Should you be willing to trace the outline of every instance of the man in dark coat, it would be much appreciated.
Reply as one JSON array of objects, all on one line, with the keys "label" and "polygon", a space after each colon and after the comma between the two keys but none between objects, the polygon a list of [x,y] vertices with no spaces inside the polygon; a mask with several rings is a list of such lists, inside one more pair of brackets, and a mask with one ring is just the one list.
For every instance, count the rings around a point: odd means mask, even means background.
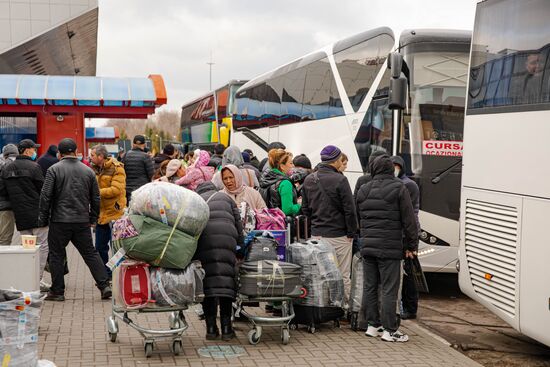
[{"label": "man in dark coat", "polygon": [[220,335],[216,324],[217,306],[219,302],[222,336],[222,340],[229,340],[235,337],[231,322],[232,303],[236,295],[235,270],[237,245],[243,243],[243,231],[241,219],[238,208],[233,200],[223,192],[217,192],[215,185],[210,182],[204,182],[197,187],[196,192],[201,195],[203,199],[207,201],[210,211],[210,216],[206,227],[200,236],[195,257],[200,260],[205,271],[204,288],[205,298],[202,304],[206,322],[206,339],[211,340],[215,339]]},{"label": "man in dark coat", "polygon": [[352,242],[357,230],[357,219],[353,197],[349,183],[346,177],[339,172],[343,159],[343,154],[339,148],[329,144],[321,152],[321,162],[318,166],[318,170],[306,177],[302,189],[302,212],[310,219],[312,236],[320,237],[334,248],[338,265],[344,281],[344,308],[347,308],[351,287],[351,282],[350,278],[352,257]]},{"label": "man in dark coat", "polygon": [[215,168],[216,169],[222,164],[223,154],[225,150],[225,146],[219,143],[214,146],[214,153],[211,157],[210,160],[207,165]]},{"label": "man in dark coat", "polygon": [[252,150],[250,149],[244,149],[243,152],[245,152],[249,154],[250,160],[250,164],[256,168],[259,172],[260,162],[256,156],[254,155]]},{"label": "man in dark coat", "polygon": [[99,254],[92,243],[91,227],[96,224],[100,209],[100,197],[98,185],[94,171],[77,160],[77,146],[74,140],[67,138],[60,141],[58,146],[61,157],[61,161],[48,169],[40,197],[40,201],[38,220],[40,226],[50,225],[48,240],[50,245],[49,261],[52,278],[52,285],[45,300],[64,301],[65,284],[64,279],[64,260],[66,256],[66,247],[70,241],[77,249],[92,274],[103,299],[109,299],[112,294],[107,273]]},{"label": "man in dark coat", "polygon": [[173,144],[168,143],[164,147],[162,153],[158,154],[153,160],[154,162],[154,171],[157,171],[160,167],[163,161],[174,159],[177,155],[177,151]]},{"label": "man in dark coat", "polygon": [[[415,319],[418,306],[418,292],[415,281],[412,276],[413,266],[413,258],[409,257],[405,257],[403,265],[404,269],[402,289],[401,299],[403,312],[401,314],[401,319]],[[419,209],[419,201],[420,195],[418,185],[406,175],[406,166],[404,160],[399,156],[392,156],[391,159],[394,164],[395,176],[401,180],[407,189],[410,195],[415,215],[418,230],[420,231],[420,225],[418,217]],[[412,255],[416,257],[417,253],[413,251]]]},{"label": "man in dark coat", "polygon": [[[11,244],[15,226],[15,219],[11,204],[7,196],[0,193],[0,246],[10,246]],[[2,149],[2,155],[0,155],[0,181],[1,179],[1,173],[3,168],[14,161],[19,153],[16,145],[12,144],[7,144]]]},{"label": "man in dark coat", "polygon": [[43,154],[37,161],[37,162],[40,166],[42,169],[43,174],[45,177],[47,169],[59,161],[57,157],[58,149],[56,145],[50,145],[46,153]]},{"label": "man in dark coat", "polygon": [[[365,304],[368,327],[366,335],[374,337],[382,337],[382,340],[390,342],[407,342],[409,337],[398,330],[396,310],[401,274],[401,261],[404,255],[411,258],[413,252],[417,250],[418,242],[418,231],[413,208],[409,193],[404,184],[394,176],[394,165],[388,155],[382,155],[372,160],[369,164],[372,180],[360,188],[356,199],[357,211],[360,218],[360,236],[361,254],[364,259],[364,286],[363,299]],[[379,310],[379,283],[381,287],[381,316]]]},{"label": "man in dark coat", "polygon": [[154,174],[154,169],[153,162],[149,155],[145,151],[145,137],[141,135],[136,135],[133,140],[133,147],[130,151],[126,153],[123,159],[124,167],[126,174],[126,194],[128,206],[130,205],[131,195],[133,191],[150,182]]},{"label": "man in dark coat", "polygon": [[[359,177],[356,183],[353,194],[355,199],[357,196],[357,194],[361,186],[367,183],[372,180],[372,176],[370,172],[366,172],[363,176]],[[387,154],[384,150],[378,150],[373,152],[372,152],[370,156],[369,157],[369,163],[377,157],[382,155]]]},{"label": "man in dark coat", "polygon": [[37,243],[40,247],[39,251],[40,265],[39,272],[41,280],[48,256],[48,229],[47,224],[38,224],[38,216],[39,200],[44,178],[40,166],[35,162],[37,154],[37,148],[41,145],[35,144],[31,139],[25,139],[18,143],[18,150],[19,154],[13,162],[9,164],[2,170],[0,182],[0,196],[6,197],[11,204],[15,219],[17,229],[21,235],[33,235],[37,237]]}]

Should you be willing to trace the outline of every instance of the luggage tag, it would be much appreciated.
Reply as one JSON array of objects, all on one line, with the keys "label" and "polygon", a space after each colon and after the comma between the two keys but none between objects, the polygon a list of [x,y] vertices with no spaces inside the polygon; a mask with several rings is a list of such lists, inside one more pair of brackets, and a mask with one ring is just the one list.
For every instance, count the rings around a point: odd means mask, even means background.
[{"label": "luggage tag", "polygon": [[120,248],[111,258],[107,263],[106,265],[111,271],[115,269],[125,258],[126,253],[124,249],[125,248]]}]

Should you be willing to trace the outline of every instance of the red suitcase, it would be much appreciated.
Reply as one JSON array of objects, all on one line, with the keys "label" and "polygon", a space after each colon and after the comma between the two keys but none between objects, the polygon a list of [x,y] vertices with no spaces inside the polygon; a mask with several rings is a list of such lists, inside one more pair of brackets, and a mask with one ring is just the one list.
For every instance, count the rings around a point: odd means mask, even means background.
[{"label": "red suitcase", "polygon": [[151,300],[150,275],[149,268],[149,264],[142,262],[126,260],[119,265],[118,274],[118,283],[120,295],[119,296],[120,300],[124,306],[129,309],[136,309],[146,307]]}]

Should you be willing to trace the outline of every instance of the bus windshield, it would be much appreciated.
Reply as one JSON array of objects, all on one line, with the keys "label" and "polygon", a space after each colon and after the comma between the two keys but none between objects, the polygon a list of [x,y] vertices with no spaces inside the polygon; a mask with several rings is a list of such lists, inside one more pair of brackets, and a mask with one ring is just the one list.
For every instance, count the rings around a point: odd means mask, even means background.
[{"label": "bus windshield", "polygon": [[458,44],[463,49],[458,52],[448,47],[443,51],[426,51],[422,50],[409,52],[405,48],[405,58],[411,74],[410,79],[410,114],[405,117],[405,136],[402,145],[402,152],[411,154],[412,164],[412,169],[415,174],[420,174],[423,169],[423,156],[462,157],[463,126],[468,62],[468,45]]}]

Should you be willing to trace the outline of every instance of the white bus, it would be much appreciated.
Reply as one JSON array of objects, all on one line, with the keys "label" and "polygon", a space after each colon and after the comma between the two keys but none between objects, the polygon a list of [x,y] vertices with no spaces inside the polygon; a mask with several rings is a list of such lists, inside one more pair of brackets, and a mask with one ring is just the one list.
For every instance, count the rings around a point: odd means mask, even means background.
[{"label": "white bus", "polygon": [[486,307],[522,333],[550,346],[550,245],[549,241],[550,221],[550,184],[547,177],[545,159],[550,156],[550,122],[550,2],[546,0],[486,0],[477,5],[470,64],[465,131],[461,205],[459,282],[463,292]]},{"label": "white bus", "polygon": [[410,104],[401,117],[400,124],[394,124],[400,131],[397,150],[406,162],[409,174],[413,174],[421,190],[421,205],[420,220],[423,232],[419,256],[425,271],[456,272],[459,221],[461,164],[463,120],[467,69],[470,46],[470,31],[428,30],[404,31],[397,43],[391,29],[383,27],[361,33],[339,41],[256,78],[243,85],[236,93],[231,143],[244,148],[253,148],[252,143],[264,149],[269,142],[280,141],[294,154],[306,154],[315,165],[319,160],[319,153],[323,146],[330,144],[338,145],[349,157],[347,175],[353,188],[357,179],[366,172],[369,155],[376,150],[384,150],[391,154],[394,140],[394,126],[388,104],[390,73],[386,61],[388,54],[397,50],[405,59],[403,71],[408,77]]}]

